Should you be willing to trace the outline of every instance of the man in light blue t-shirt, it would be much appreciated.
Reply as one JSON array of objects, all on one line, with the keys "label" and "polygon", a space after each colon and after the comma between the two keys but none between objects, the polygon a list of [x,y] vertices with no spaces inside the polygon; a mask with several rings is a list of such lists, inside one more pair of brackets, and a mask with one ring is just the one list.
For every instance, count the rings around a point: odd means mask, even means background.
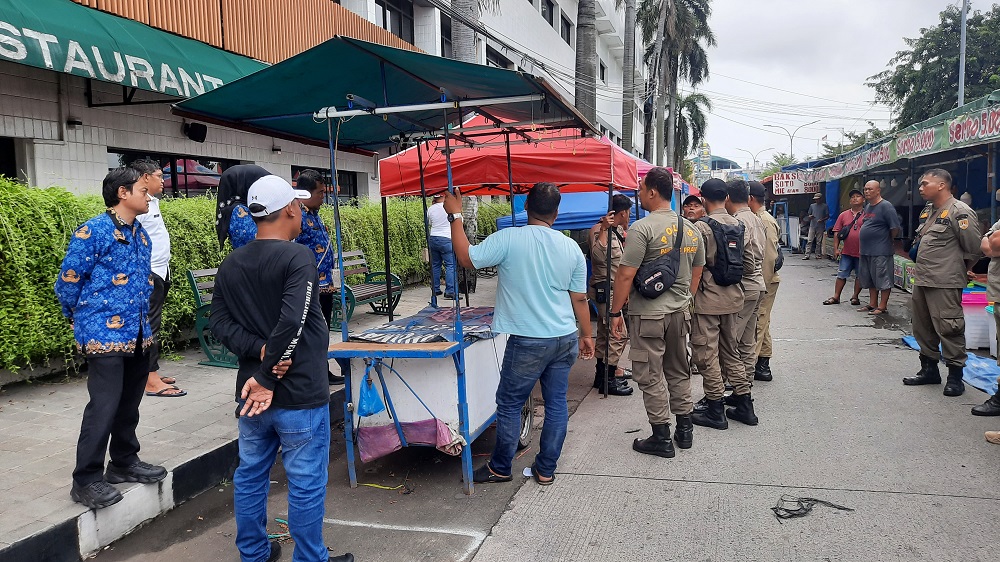
[{"label": "man in light blue t-shirt", "polygon": [[521,410],[536,382],[540,380],[545,406],[545,420],[540,439],[540,449],[531,468],[532,477],[541,485],[551,484],[567,430],[568,410],[566,399],[569,371],[577,357],[590,360],[595,353],[586,293],[586,267],[583,254],[576,243],[551,227],[557,216],[560,199],[558,188],[552,183],[537,183],[529,192],[526,203],[528,222],[526,226],[498,231],[476,246],[470,246],[461,222],[456,220],[461,214],[461,194],[446,194],[444,205],[451,223],[453,247],[459,264],[467,268],[498,267],[499,278],[492,330],[509,335],[497,390],[497,419],[496,444],[490,460],[473,473],[476,484],[512,481],[512,465],[521,425]]}]

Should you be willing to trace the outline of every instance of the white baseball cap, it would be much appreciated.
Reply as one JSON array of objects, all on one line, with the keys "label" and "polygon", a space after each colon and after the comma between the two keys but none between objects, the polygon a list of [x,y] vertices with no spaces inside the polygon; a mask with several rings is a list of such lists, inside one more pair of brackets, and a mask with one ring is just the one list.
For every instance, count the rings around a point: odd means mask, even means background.
[{"label": "white baseball cap", "polygon": [[[249,189],[247,203],[253,217],[263,217],[282,209],[295,199],[308,199],[312,196],[309,191],[295,189],[284,179],[275,175],[268,175],[260,178],[253,183]],[[262,209],[254,206],[259,205]]]}]

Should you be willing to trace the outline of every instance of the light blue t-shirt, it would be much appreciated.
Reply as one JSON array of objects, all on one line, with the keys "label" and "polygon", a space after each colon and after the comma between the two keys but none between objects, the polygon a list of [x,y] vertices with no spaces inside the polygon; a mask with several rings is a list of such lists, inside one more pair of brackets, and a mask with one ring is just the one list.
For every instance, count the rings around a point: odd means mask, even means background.
[{"label": "light blue t-shirt", "polygon": [[497,266],[499,278],[492,328],[494,332],[537,338],[551,338],[565,336],[578,330],[569,292],[586,293],[586,263],[578,244],[558,231],[542,226],[529,225],[501,230],[491,235],[478,245],[470,247],[470,258],[476,268]]}]

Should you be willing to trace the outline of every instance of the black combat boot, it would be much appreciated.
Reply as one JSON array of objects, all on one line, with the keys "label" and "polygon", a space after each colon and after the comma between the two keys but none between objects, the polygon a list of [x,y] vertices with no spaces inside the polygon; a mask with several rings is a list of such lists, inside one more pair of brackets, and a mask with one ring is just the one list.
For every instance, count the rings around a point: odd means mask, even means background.
[{"label": "black combat boot", "polygon": [[678,447],[682,449],[690,449],[693,444],[693,424],[691,415],[676,415],[676,428],[673,436]]},{"label": "black combat boot", "polygon": [[730,418],[748,425],[754,426],[758,424],[758,419],[754,411],[752,398],[750,394],[742,395],[737,395],[733,394],[736,403],[735,407],[726,409],[726,416]]},{"label": "black combat boot", "polygon": [[938,361],[920,354],[921,369],[917,374],[912,377],[907,377],[903,379],[904,385],[911,386],[931,384],[941,384],[941,378],[938,366]]},{"label": "black combat boot", "polygon": [[770,357],[764,357],[762,356],[757,359],[754,376],[754,380],[768,382],[773,380],[773,378],[769,364]]},{"label": "black combat boot", "polygon": [[728,422],[724,410],[724,401],[720,399],[718,400],[706,400],[706,410],[700,412],[696,411],[691,416],[692,423],[696,425],[722,430],[728,429]]},{"label": "black combat boot", "polygon": [[633,390],[624,378],[619,378],[614,376],[615,366],[608,367],[604,362],[599,359],[593,387],[603,393],[604,377],[604,371],[609,369],[608,378],[608,395],[621,396],[628,396],[633,394]]},{"label": "black combat boot", "polygon": [[658,456],[665,458],[673,458],[675,455],[675,450],[671,441],[670,428],[669,423],[663,424],[651,424],[652,428],[652,436],[645,439],[635,439],[633,443],[633,449],[638,452]]},{"label": "black combat boot", "polygon": [[964,366],[955,366],[949,365],[947,380],[943,392],[945,396],[953,397],[962,395],[966,389],[963,381]]},{"label": "black combat boot", "polygon": [[693,407],[693,412],[705,412],[708,408],[708,404],[709,402],[707,396],[705,396],[695,403]]},{"label": "black combat boot", "polygon": [[972,414],[978,416],[1000,416],[1000,391],[999,391],[981,405],[973,407],[971,411]]}]

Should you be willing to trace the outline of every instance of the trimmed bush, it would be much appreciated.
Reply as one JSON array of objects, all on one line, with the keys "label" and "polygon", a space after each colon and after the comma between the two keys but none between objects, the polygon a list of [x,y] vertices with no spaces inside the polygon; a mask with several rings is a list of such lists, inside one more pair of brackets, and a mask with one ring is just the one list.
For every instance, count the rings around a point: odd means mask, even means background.
[{"label": "trimmed bush", "polygon": [[[61,188],[34,189],[0,175],[0,369],[19,370],[55,358],[71,358],[74,352],[72,333],[55,296],[53,287],[72,232],[81,224],[105,209],[100,195],[77,196]],[[214,227],[215,197],[161,199],[161,210],[171,237],[171,273],[173,285],[166,298],[161,334],[165,349],[184,343],[194,323],[194,301],[187,278],[187,270],[218,267],[226,253],[219,250]],[[429,276],[428,267],[419,260],[425,243],[422,205],[419,198],[391,198],[388,203],[391,269],[402,278],[426,280]],[[345,250],[363,250],[373,270],[381,270],[383,259],[381,205],[367,201],[356,207],[341,207]],[[510,213],[507,202],[480,205],[480,227],[484,235],[495,231],[495,217]],[[333,208],[323,207],[321,214],[333,233]]]}]

